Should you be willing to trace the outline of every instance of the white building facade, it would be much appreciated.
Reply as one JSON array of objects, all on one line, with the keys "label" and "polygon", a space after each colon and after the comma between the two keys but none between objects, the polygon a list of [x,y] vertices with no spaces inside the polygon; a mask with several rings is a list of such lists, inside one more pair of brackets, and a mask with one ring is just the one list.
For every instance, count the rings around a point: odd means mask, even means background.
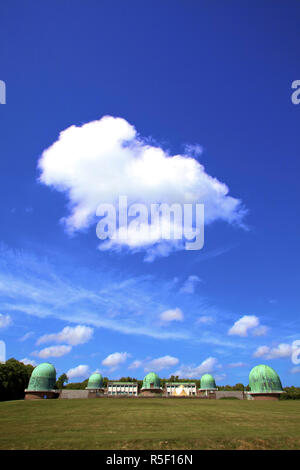
[{"label": "white building facade", "polygon": [[107,388],[107,394],[110,395],[122,395],[137,396],[138,394],[138,383],[130,382],[109,382]]},{"label": "white building facade", "polygon": [[165,390],[167,395],[170,396],[196,396],[197,394],[197,390],[196,383],[192,382],[185,382],[187,383],[181,382],[169,382],[165,384]]}]

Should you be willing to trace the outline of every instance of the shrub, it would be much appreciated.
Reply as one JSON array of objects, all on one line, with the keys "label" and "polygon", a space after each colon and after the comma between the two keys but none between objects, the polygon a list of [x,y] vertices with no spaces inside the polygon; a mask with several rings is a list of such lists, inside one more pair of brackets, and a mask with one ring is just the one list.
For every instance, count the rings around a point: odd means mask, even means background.
[{"label": "shrub", "polygon": [[238,400],[238,398],[233,396],[231,397],[221,397],[220,400]]}]

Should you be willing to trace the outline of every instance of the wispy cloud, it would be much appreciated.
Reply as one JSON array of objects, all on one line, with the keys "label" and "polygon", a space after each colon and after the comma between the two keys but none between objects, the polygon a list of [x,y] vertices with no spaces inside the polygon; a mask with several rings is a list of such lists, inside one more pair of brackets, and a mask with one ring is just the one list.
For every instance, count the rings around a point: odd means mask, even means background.
[{"label": "wispy cloud", "polygon": [[10,316],[11,315],[6,315],[0,314],[0,328],[5,328],[12,324],[12,320]]},{"label": "wispy cloud", "polygon": [[247,365],[246,363],[242,362],[237,362],[233,363],[229,363],[227,366],[227,367],[232,368],[237,368],[246,367]]},{"label": "wispy cloud", "polygon": [[197,275],[190,275],[186,280],[183,285],[180,289],[180,293],[189,294],[193,294],[195,291],[197,284],[198,284],[202,281],[201,280]]},{"label": "wispy cloud", "polygon": [[213,324],[215,321],[214,317],[213,317],[209,315],[203,315],[198,318],[197,317],[196,323],[202,325],[200,324],[204,325]]},{"label": "wispy cloud", "polygon": [[[161,282],[150,276],[131,277],[127,278],[105,266],[97,271],[97,275],[86,270],[81,274],[80,269],[74,271],[51,264],[46,259],[38,259],[28,253],[11,251],[1,247],[0,252],[1,267],[5,267],[0,270],[0,308],[7,312],[15,312],[36,316],[40,318],[56,318],[71,323],[85,324],[85,333],[90,326],[106,328],[126,334],[138,334],[163,339],[186,339],[190,337],[190,333],[184,328],[174,328],[162,329],[157,320],[161,312],[168,310],[168,295],[171,283]],[[51,336],[45,335],[39,342],[51,341],[58,342],[69,336],[64,342],[75,341],[70,339],[72,330],[68,329]],[[1,315],[2,323],[8,326],[10,315]],[[153,291],[154,284],[157,292]]]},{"label": "wispy cloud", "polygon": [[139,360],[134,360],[128,367],[128,369],[137,369],[141,367],[142,367],[143,361]]},{"label": "wispy cloud", "polygon": [[30,331],[31,332],[28,332],[20,338],[19,339],[20,342],[23,342],[27,340],[34,335],[34,332]]}]

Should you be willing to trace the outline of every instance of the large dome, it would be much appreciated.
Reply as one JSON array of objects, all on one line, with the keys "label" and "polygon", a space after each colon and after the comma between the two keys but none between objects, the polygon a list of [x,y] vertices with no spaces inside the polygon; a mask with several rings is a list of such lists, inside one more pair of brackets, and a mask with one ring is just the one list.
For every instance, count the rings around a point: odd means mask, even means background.
[{"label": "large dome", "polygon": [[266,365],[258,365],[253,368],[250,372],[249,377],[249,385],[252,393],[267,393],[282,392],[282,386],[281,381],[278,375],[274,369]]},{"label": "large dome", "polygon": [[215,380],[212,375],[208,374],[204,374],[201,378],[200,383],[200,389],[204,389],[202,390],[209,389],[216,389],[216,385]]},{"label": "large dome", "polygon": [[156,373],[150,372],[144,377],[143,382],[143,389],[160,388],[160,379]]},{"label": "large dome", "polygon": [[48,363],[43,363],[35,367],[31,375],[28,387],[28,390],[33,391],[44,391],[51,390],[54,388],[56,381],[56,372],[55,368],[52,364]]},{"label": "large dome", "polygon": [[99,373],[93,373],[89,378],[88,382],[87,389],[101,389],[103,386],[103,379],[101,374]]}]

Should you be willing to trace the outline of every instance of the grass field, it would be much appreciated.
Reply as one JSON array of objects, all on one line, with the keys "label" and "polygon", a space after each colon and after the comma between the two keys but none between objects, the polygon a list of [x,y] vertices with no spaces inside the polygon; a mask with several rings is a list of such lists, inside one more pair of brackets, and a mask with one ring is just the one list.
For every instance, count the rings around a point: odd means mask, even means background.
[{"label": "grass field", "polygon": [[300,401],[280,401],[270,402],[226,400],[125,399],[65,400],[49,400],[0,402],[0,449],[158,449],[300,449]]}]

